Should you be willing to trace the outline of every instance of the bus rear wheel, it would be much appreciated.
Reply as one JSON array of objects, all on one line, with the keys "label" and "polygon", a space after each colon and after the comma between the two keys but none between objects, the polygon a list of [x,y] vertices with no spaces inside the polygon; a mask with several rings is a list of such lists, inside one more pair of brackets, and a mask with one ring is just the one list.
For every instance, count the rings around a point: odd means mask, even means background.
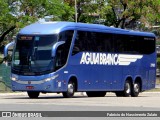
[{"label": "bus rear wheel", "polygon": [[127,80],[125,83],[123,94],[124,97],[129,97],[131,94],[131,85],[130,81]]},{"label": "bus rear wheel", "polygon": [[104,97],[106,94],[106,92],[102,91],[98,91],[94,92],[86,92],[87,96],[90,97]]},{"label": "bus rear wheel", "polygon": [[131,95],[133,97],[138,97],[140,90],[140,83],[139,82],[135,82],[132,88]]},{"label": "bus rear wheel", "polygon": [[131,84],[129,80],[126,80],[125,84],[124,85],[124,90],[122,91],[116,91],[115,93],[117,97],[129,97],[131,94]]},{"label": "bus rear wheel", "polygon": [[74,96],[75,90],[75,83],[73,81],[69,81],[67,89],[67,91],[62,93],[64,98],[70,98]]},{"label": "bus rear wheel", "polygon": [[32,91],[28,91],[27,93],[30,99],[31,98],[38,98],[38,97],[40,93],[41,92]]}]

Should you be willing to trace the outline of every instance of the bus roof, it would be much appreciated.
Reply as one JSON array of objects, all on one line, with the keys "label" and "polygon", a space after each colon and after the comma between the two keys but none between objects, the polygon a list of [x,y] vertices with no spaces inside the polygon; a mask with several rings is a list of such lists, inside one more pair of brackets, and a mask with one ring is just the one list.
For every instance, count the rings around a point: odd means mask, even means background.
[{"label": "bus roof", "polygon": [[152,33],[148,32],[142,32],[130,30],[120,29],[121,28],[108,27],[104,25],[96,24],[79,23],[71,22],[37,22],[35,23],[34,23],[25,27],[22,29],[21,29],[19,33],[22,34],[53,34],[61,32],[59,31],[68,30],[75,30],[73,29],[84,30],[90,31],[105,32],[113,33],[126,34],[132,35],[147,36],[154,37],[156,36]]}]

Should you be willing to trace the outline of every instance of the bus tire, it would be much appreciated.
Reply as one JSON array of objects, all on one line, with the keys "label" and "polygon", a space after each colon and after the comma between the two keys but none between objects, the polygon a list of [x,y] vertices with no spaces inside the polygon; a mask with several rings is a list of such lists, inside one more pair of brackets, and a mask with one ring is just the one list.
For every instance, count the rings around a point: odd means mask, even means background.
[{"label": "bus tire", "polygon": [[131,87],[132,89],[131,84],[129,80],[126,80],[124,87],[123,96],[125,97],[129,97],[131,94]]},{"label": "bus tire", "polygon": [[105,91],[98,91],[94,92],[86,92],[87,96],[90,97],[103,97],[107,94],[106,93]]},{"label": "bus tire", "polygon": [[138,97],[138,96],[140,92],[140,83],[139,82],[135,82],[133,85],[131,93],[132,98],[133,97]]},{"label": "bus tire", "polygon": [[30,99],[31,98],[38,98],[38,97],[40,93],[41,92],[33,91],[27,91],[27,93]]},{"label": "bus tire", "polygon": [[72,98],[74,96],[75,90],[75,85],[74,81],[70,80],[72,81],[69,81],[67,88],[67,92],[64,92],[62,93],[64,98]]}]

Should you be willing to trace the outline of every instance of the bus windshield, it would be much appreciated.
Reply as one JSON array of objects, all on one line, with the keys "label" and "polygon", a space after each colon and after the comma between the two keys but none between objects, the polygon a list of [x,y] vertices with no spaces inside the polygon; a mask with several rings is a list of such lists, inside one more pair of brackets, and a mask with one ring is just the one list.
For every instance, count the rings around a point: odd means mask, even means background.
[{"label": "bus windshield", "polygon": [[14,73],[25,75],[38,75],[47,73],[53,71],[54,67],[53,66],[54,63],[51,55],[52,47],[58,40],[57,35],[37,35],[33,36],[23,35],[18,35],[17,40],[16,46],[13,54],[12,71]]}]

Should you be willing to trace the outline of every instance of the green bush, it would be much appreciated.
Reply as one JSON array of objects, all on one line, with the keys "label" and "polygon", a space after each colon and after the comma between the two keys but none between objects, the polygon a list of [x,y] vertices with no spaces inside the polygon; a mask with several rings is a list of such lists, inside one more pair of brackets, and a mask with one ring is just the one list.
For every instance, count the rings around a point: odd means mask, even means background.
[{"label": "green bush", "polygon": [[160,57],[158,57],[157,60],[157,68],[160,69]]},{"label": "green bush", "polygon": [[0,65],[2,62],[3,58],[0,57]]}]

